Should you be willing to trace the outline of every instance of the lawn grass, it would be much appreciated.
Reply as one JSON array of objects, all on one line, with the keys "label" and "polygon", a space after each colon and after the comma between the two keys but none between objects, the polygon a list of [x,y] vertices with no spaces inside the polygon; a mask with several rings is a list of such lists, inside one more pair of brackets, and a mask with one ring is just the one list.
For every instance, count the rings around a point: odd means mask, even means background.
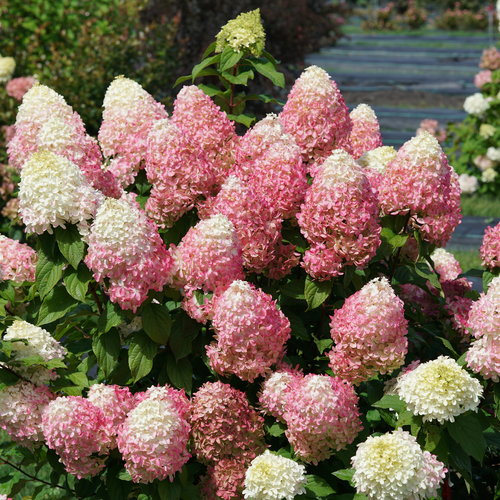
[{"label": "lawn grass", "polygon": [[481,268],[481,259],[478,250],[456,250],[450,249],[449,251],[453,254],[460,264],[463,272],[467,272],[471,269],[477,269]]},{"label": "lawn grass", "polygon": [[462,197],[462,213],[466,216],[478,216],[496,218],[500,218],[500,196],[484,195],[468,195]]}]

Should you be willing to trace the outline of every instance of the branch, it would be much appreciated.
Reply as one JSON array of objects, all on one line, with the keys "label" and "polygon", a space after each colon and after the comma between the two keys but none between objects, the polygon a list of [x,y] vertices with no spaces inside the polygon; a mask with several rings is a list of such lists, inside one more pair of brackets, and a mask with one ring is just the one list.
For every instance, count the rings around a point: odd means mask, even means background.
[{"label": "branch", "polygon": [[99,313],[101,314],[103,313],[103,309],[102,304],[99,298],[95,288],[93,284],[91,285],[90,285],[89,289],[96,303]]}]

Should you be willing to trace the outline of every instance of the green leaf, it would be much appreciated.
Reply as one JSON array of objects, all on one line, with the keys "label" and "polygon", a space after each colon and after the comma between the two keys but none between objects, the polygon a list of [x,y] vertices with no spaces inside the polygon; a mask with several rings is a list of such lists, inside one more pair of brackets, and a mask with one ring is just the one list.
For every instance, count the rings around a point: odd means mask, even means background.
[{"label": "green leaf", "polygon": [[89,284],[92,278],[90,271],[84,266],[80,265],[77,270],[78,271],[73,271],[65,277],[63,281],[67,291],[72,297],[81,302],[85,302],[85,298],[87,293]]},{"label": "green leaf", "polygon": [[157,351],[157,345],[147,336],[139,333],[133,335],[130,340],[128,356],[129,367],[134,381],[135,382],[149,374],[153,365],[153,360]]},{"label": "green leaf", "polygon": [[171,354],[168,354],[167,359],[167,373],[170,380],[173,385],[178,388],[184,388],[189,395],[191,393],[193,373],[192,366],[188,359],[184,358],[176,362],[174,358]]},{"label": "green leaf", "polygon": [[263,59],[256,59],[252,58],[247,60],[252,64],[255,70],[267,78],[272,81],[273,84],[279,87],[284,88],[285,84],[285,79],[283,73],[277,71],[274,65],[271,61]]},{"label": "green leaf", "polygon": [[249,115],[243,114],[235,115],[231,114],[227,114],[228,118],[233,121],[242,124],[248,128],[252,125],[255,120],[255,117]]},{"label": "green leaf", "polygon": [[151,339],[155,342],[161,345],[165,345],[168,341],[170,334],[172,321],[168,309],[162,305],[150,303],[142,307],[141,314],[143,328]]},{"label": "green leaf", "polygon": [[330,337],[330,339],[315,339],[315,343],[317,347],[320,354],[323,354],[323,352],[331,347],[333,343],[333,341]]},{"label": "green leaf", "polygon": [[74,372],[68,375],[68,379],[72,382],[77,386],[82,387],[87,387],[89,386],[89,382],[87,377],[84,373],[80,372]]},{"label": "green leaf", "polygon": [[388,227],[384,227],[381,231],[381,239],[395,249],[398,248],[403,247],[408,239],[409,235],[407,234],[396,234],[392,229]]},{"label": "green leaf", "polygon": [[232,48],[228,46],[223,51],[220,56],[219,67],[219,71],[223,72],[231,68],[237,64],[241,59],[243,55],[243,51],[239,52],[235,52]]},{"label": "green leaf", "polygon": [[482,276],[482,281],[483,291],[486,293],[488,290],[489,286],[491,282],[495,276],[494,274],[488,271],[485,271]]},{"label": "green leaf", "polygon": [[101,368],[105,376],[109,376],[116,367],[118,363],[118,360],[121,347],[120,338],[118,333],[115,329],[99,336],[93,336],[92,349],[96,356],[99,367]]},{"label": "green leaf", "polygon": [[436,425],[427,425],[425,429],[425,442],[424,449],[432,453],[437,447],[443,435],[441,428]]},{"label": "green leaf", "polygon": [[177,79],[174,84],[173,87],[175,87],[179,84],[192,79],[192,75],[185,75],[187,76],[182,76],[178,78]]},{"label": "green leaf", "polygon": [[58,287],[58,288],[51,290],[49,294],[45,297],[40,306],[39,311],[37,325],[41,326],[50,323],[59,319],[66,315],[69,311],[77,305],[74,298],[69,295],[64,287]]},{"label": "green leaf", "polygon": [[199,324],[190,318],[185,313],[181,312],[176,315],[176,316],[172,326],[172,331],[169,340],[169,346],[176,360],[177,361],[189,355],[192,351],[192,342],[199,332]]},{"label": "green leaf", "polygon": [[221,94],[225,93],[216,86],[211,84],[198,84],[198,88],[199,88],[206,94],[210,97],[212,97],[216,95],[223,95]]},{"label": "green leaf", "polygon": [[204,59],[213,52],[215,51],[216,45],[216,41],[215,41],[211,43],[204,52],[202,56],[202,60]]},{"label": "green leaf", "polygon": [[333,472],[332,474],[341,480],[351,482],[355,471],[354,471],[353,467],[348,469],[343,469]]},{"label": "green leaf", "polygon": [[124,470],[123,470],[119,472],[117,476],[118,478],[119,479],[123,481],[131,481],[131,477],[128,471]]},{"label": "green leaf", "polygon": [[272,436],[274,437],[278,437],[284,434],[285,430],[284,425],[279,422],[275,422],[275,423],[268,427],[267,429],[267,433]]},{"label": "green leaf", "polygon": [[121,314],[117,306],[109,301],[107,301],[104,306],[104,309],[98,321],[98,326],[99,330],[105,333],[109,331],[112,328],[121,325],[123,321]]},{"label": "green leaf", "polygon": [[291,279],[289,282],[284,284],[281,288],[281,293],[286,296],[296,299],[301,300],[305,300],[304,292],[305,284],[303,279]]},{"label": "green leaf", "polygon": [[253,79],[255,75],[251,69],[248,69],[239,73],[235,75],[226,71],[221,73],[221,77],[228,81],[232,84],[237,85],[247,85],[249,80]]},{"label": "green leaf", "polygon": [[462,447],[465,452],[479,462],[482,462],[486,449],[486,442],[482,432],[482,428],[478,416],[471,413],[466,413],[457,417],[455,421],[447,424],[447,430],[453,440]]},{"label": "green leaf", "polygon": [[384,395],[380,400],[372,404],[372,406],[379,408],[393,409],[393,410],[398,412],[403,411],[406,407],[405,402],[400,399],[398,395]]},{"label": "green leaf", "polygon": [[161,500],[179,500],[181,497],[181,491],[182,489],[180,484],[176,481],[172,482],[165,480],[158,483],[158,494]]},{"label": "green leaf", "polygon": [[291,326],[292,334],[293,335],[303,340],[310,340],[311,338],[300,316],[288,310],[285,314],[289,321]]},{"label": "green leaf", "polygon": [[335,491],[322,477],[314,475],[307,475],[307,483],[305,486],[307,492],[312,493],[318,498],[324,498],[330,495],[335,493]]},{"label": "green leaf", "polygon": [[42,299],[52,290],[62,277],[64,264],[57,260],[52,259],[42,251],[40,251],[38,261],[36,268],[36,278],[38,285],[38,293]]},{"label": "green leaf", "polygon": [[9,371],[1,367],[0,368],[0,384],[9,385],[13,385],[19,381],[19,377],[16,374]]},{"label": "green leaf", "polygon": [[75,225],[71,225],[64,229],[58,226],[55,230],[55,234],[58,247],[61,253],[76,271],[78,264],[82,261],[84,255],[85,245],[81,238],[81,236]]},{"label": "green leaf", "polygon": [[306,279],[304,289],[304,295],[308,305],[308,310],[314,309],[318,307],[327,299],[331,292],[333,283],[330,281],[324,281],[320,282],[314,281],[308,276]]},{"label": "green leaf", "polygon": [[220,54],[216,54],[216,55],[208,57],[209,58],[204,59],[198,64],[194,66],[192,71],[191,76],[192,81],[199,76],[202,71],[203,70],[209,66],[219,61],[221,56]]}]

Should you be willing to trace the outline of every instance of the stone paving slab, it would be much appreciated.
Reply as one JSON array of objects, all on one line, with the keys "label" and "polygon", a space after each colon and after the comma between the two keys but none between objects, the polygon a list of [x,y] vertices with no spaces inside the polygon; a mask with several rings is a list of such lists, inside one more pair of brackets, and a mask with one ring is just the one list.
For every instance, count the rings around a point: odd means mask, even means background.
[{"label": "stone paving slab", "polygon": [[[321,53],[327,53],[340,51],[361,52],[376,52],[387,51],[387,47],[376,45],[353,45],[345,41],[340,41],[335,47],[329,48],[322,48]],[[474,48],[452,47],[447,48],[439,47],[432,47],[432,53],[438,55],[450,55],[454,57],[468,57],[481,54],[484,48]],[[414,53],[420,53],[424,54],[429,52],[430,49],[416,46],[407,46],[403,47],[399,46],[398,49],[403,50],[410,51]]]},{"label": "stone paving slab", "polygon": [[500,218],[486,217],[479,217],[465,216],[460,224],[456,229],[450,241],[447,246],[448,249],[463,250],[477,250],[481,245],[485,229],[489,226],[495,225],[500,222]]}]

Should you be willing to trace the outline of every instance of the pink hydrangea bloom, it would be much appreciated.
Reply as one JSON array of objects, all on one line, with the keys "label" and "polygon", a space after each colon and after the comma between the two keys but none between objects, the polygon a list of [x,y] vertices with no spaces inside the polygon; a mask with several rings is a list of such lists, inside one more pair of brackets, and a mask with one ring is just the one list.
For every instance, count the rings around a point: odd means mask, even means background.
[{"label": "pink hydrangea bloom", "polygon": [[[231,175],[226,180],[217,196],[206,201],[203,205],[199,207],[198,214],[203,219],[216,214],[221,214],[227,217],[233,224],[242,248],[243,264],[248,271],[258,273],[268,272],[270,267],[274,266],[280,255],[282,246],[281,237],[281,220],[276,218],[268,200],[262,196],[254,188],[237,177]],[[295,247],[288,245],[293,251]]]},{"label": "pink hydrangea bloom", "polygon": [[375,254],[380,242],[380,230],[377,199],[363,170],[347,152],[337,149],[322,165],[316,176],[297,217],[301,231],[312,247],[306,251],[302,265],[313,278],[320,280],[326,280],[341,274],[344,265],[354,265],[363,268]]},{"label": "pink hydrangea bloom", "polygon": [[493,71],[500,69],[500,51],[496,47],[492,46],[492,47],[485,49],[484,50],[481,57],[480,66],[481,68]]},{"label": "pink hydrangea bloom", "polygon": [[207,382],[195,393],[192,399],[191,417],[193,452],[202,463],[212,464],[224,459],[239,459],[246,465],[265,449],[264,436],[264,420],[249,404],[245,394],[227,384],[220,382]]},{"label": "pink hydrangea bloom", "polygon": [[477,301],[473,303],[469,313],[468,324],[472,334],[477,340],[473,342],[466,356],[468,366],[477,373],[496,382],[500,381],[500,277],[495,277],[490,284],[487,293],[483,293]]},{"label": "pink hydrangea bloom", "polygon": [[247,466],[247,464],[239,458],[235,459],[224,458],[212,465],[208,466],[206,475],[202,478],[201,489],[204,500],[241,500],[242,494]]},{"label": "pink hydrangea bloom", "polygon": [[270,414],[283,421],[283,417],[286,407],[286,400],[291,384],[294,379],[303,377],[303,373],[299,369],[294,369],[285,365],[277,371],[273,373],[263,382],[261,390],[259,394],[259,402],[263,412]]},{"label": "pink hydrangea bloom", "polygon": [[302,160],[301,151],[291,135],[285,134],[277,116],[271,114],[260,121],[242,137],[237,154],[237,159],[232,173],[246,182],[251,189],[267,200],[273,212],[277,217],[286,219],[294,216],[298,210],[308,188],[305,167]]},{"label": "pink hydrangea bloom", "polygon": [[424,239],[438,246],[444,246],[450,238],[453,231],[460,221],[460,189],[457,175],[449,165],[447,159],[438,142],[432,135],[424,131],[403,145],[394,160],[389,163],[379,187],[379,202],[384,214],[408,214],[411,218],[408,224],[420,230]]},{"label": "pink hydrangea bloom", "polygon": [[94,384],[89,389],[87,399],[92,403],[103,411],[106,421],[106,429],[111,448],[116,448],[116,437],[128,413],[133,409],[136,404],[136,399],[128,387],[121,387],[116,385]]},{"label": "pink hydrangea bloom", "polygon": [[79,115],[65,102],[64,98],[48,87],[37,84],[27,92],[19,108],[16,120],[14,137],[9,141],[8,147],[9,161],[16,168],[21,169],[34,152],[43,150],[51,152],[68,159],[80,169],[93,187],[102,191],[105,195],[116,197],[120,195],[121,190],[112,174],[103,170],[102,165],[102,156],[97,141],[89,136]]},{"label": "pink hydrangea bloom", "polygon": [[99,208],[87,239],[89,247],[85,262],[92,271],[97,281],[104,282],[104,278],[109,278],[110,284],[107,292],[112,302],[118,303],[122,309],[131,309],[134,313],[146,298],[150,290],[161,291],[166,283],[171,279],[172,259],[161,238],[154,223],[148,219],[135,200],[135,195],[131,193],[123,196],[119,200],[107,198]]},{"label": "pink hydrangea bloom", "polygon": [[0,392],[0,428],[6,431],[12,439],[26,445],[28,445],[33,442],[43,441],[42,420],[42,412],[49,403],[55,397],[46,386],[37,386],[29,382],[20,381],[15,384],[4,388]]},{"label": "pink hydrangea bloom", "polygon": [[183,133],[181,129],[170,120],[164,119],[155,122],[148,136],[148,148],[146,154],[146,171],[148,179],[152,184],[152,189],[146,205],[146,212],[162,227],[169,227],[185,213],[192,208],[200,197],[211,195],[218,181],[204,151],[200,150],[200,146]]},{"label": "pink hydrangea bloom", "polygon": [[480,254],[483,265],[491,270],[493,270],[500,267],[500,222],[495,226],[487,227],[484,234],[482,245],[480,249]]},{"label": "pink hydrangea bloom", "polygon": [[441,248],[437,248],[432,254],[431,257],[433,261],[435,269],[439,276],[440,281],[446,281],[455,280],[462,272],[460,264],[453,254]]},{"label": "pink hydrangea bloom", "polygon": [[322,375],[309,374],[302,378],[296,378],[291,382],[285,407],[284,419],[288,427],[286,435],[295,452],[303,461],[315,464],[330,457],[334,452],[342,449],[353,441],[363,427],[359,418],[358,399],[353,387],[350,383],[337,377]]},{"label": "pink hydrangea bloom", "polygon": [[351,132],[352,125],[348,109],[336,84],[323,69],[316,66],[311,66],[304,71],[294,84],[290,92],[286,103],[280,115],[280,119],[286,133],[292,135],[300,148],[305,162],[310,163],[320,163],[329,156],[334,149],[349,148],[349,136]]},{"label": "pink hydrangea bloom", "polygon": [[22,100],[24,95],[34,86],[37,81],[34,77],[30,76],[26,77],[20,77],[11,79],[6,85],[6,91],[8,95],[20,101]]},{"label": "pink hydrangea bloom", "polygon": [[483,70],[481,71],[475,75],[474,80],[474,85],[480,89],[486,84],[492,82],[492,71],[490,70]]},{"label": "pink hydrangea bloom", "polygon": [[189,230],[176,248],[172,247],[171,251],[174,259],[175,282],[187,290],[201,289],[205,291],[215,291],[223,289],[236,279],[244,279],[243,266],[240,243],[233,225],[225,216],[218,214],[206,219],[202,220]]},{"label": "pink hydrangea bloom", "polygon": [[125,467],[130,474],[134,482],[148,483],[156,479],[163,480],[168,477],[172,482],[174,474],[189,460],[190,456],[187,450],[190,428],[188,420],[190,404],[184,392],[165,386],[163,387],[150,387],[135,408],[131,410],[119,431],[118,438],[118,447],[125,461]]},{"label": "pink hydrangea bloom", "polygon": [[17,282],[29,281],[31,282],[35,281],[35,275],[37,260],[37,255],[35,251],[27,245],[2,235],[0,235],[0,281],[5,280],[11,280]]},{"label": "pink hydrangea bloom", "polygon": [[172,121],[182,132],[186,140],[203,155],[208,167],[210,177],[214,179],[214,189],[221,185],[234,162],[235,151],[238,146],[238,136],[236,135],[234,123],[230,121],[226,114],[197,86],[192,85],[183,87],[178,94],[174,104],[174,110],[172,116]]},{"label": "pink hydrangea bloom", "polygon": [[446,129],[440,128],[438,120],[430,119],[425,119],[421,121],[421,122],[419,127],[416,132],[417,135],[425,131],[429,133],[437,139],[441,143],[446,139],[447,135]]},{"label": "pink hydrangea bloom", "polygon": [[102,455],[107,453],[109,445],[108,438],[105,428],[106,421],[103,411],[89,401],[79,396],[69,396],[67,397],[58,397],[47,405],[42,416],[42,426],[46,445],[58,454],[68,473],[75,475],[79,479],[86,476],[97,475],[104,466],[104,457],[94,455]]},{"label": "pink hydrangea bloom", "polygon": [[[445,304],[444,309],[449,315],[454,328],[465,337],[468,337],[468,332],[467,327],[470,310],[473,303],[472,299],[465,295],[472,290],[472,283],[465,278],[459,278],[445,281],[442,281],[442,287],[445,298]],[[437,296],[439,294],[438,290],[434,290]]]},{"label": "pink hydrangea bloom", "polygon": [[109,86],[104,97],[103,108],[103,119],[98,135],[100,145],[105,156],[111,159],[108,168],[116,177],[124,188],[132,183],[147,154],[147,137],[155,121],[168,117],[163,105],[159,103],[137,83],[127,78],[117,77]]},{"label": "pink hydrangea bloom", "polygon": [[354,294],[347,298],[342,308],[335,311],[330,324],[332,338],[336,344],[329,354],[331,367],[335,374],[355,384],[359,384],[378,373],[384,374],[389,373],[403,365],[408,347],[408,341],[406,336],[408,331],[408,323],[404,316],[404,305],[402,300],[397,297],[386,278],[375,278]]},{"label": "pink hydrangea bloom", "polygon": [[215,342],[207,346],[207,355],[213,369],[221,375],[234,374],[243,380],[253,382],[257,377],[269,374],[271,366],[279,362],[285,354],[285,343],[290,337],[290,323],[281,311],[277,309],[276,303],[271,296],[256,288],[248,282],[236,280],[219,296],[214,300],[212,325],[215,332]]},{"label": "pink hydrangea bloom", "polygon": [[360,104],[350,112],[350,116],[352,123],[352,128],[349,139],[353,156],[357,159],[362,156],[366,152],[377,148],[383,146],[379,123],[374,111],[371,107],[365,104]]}]

